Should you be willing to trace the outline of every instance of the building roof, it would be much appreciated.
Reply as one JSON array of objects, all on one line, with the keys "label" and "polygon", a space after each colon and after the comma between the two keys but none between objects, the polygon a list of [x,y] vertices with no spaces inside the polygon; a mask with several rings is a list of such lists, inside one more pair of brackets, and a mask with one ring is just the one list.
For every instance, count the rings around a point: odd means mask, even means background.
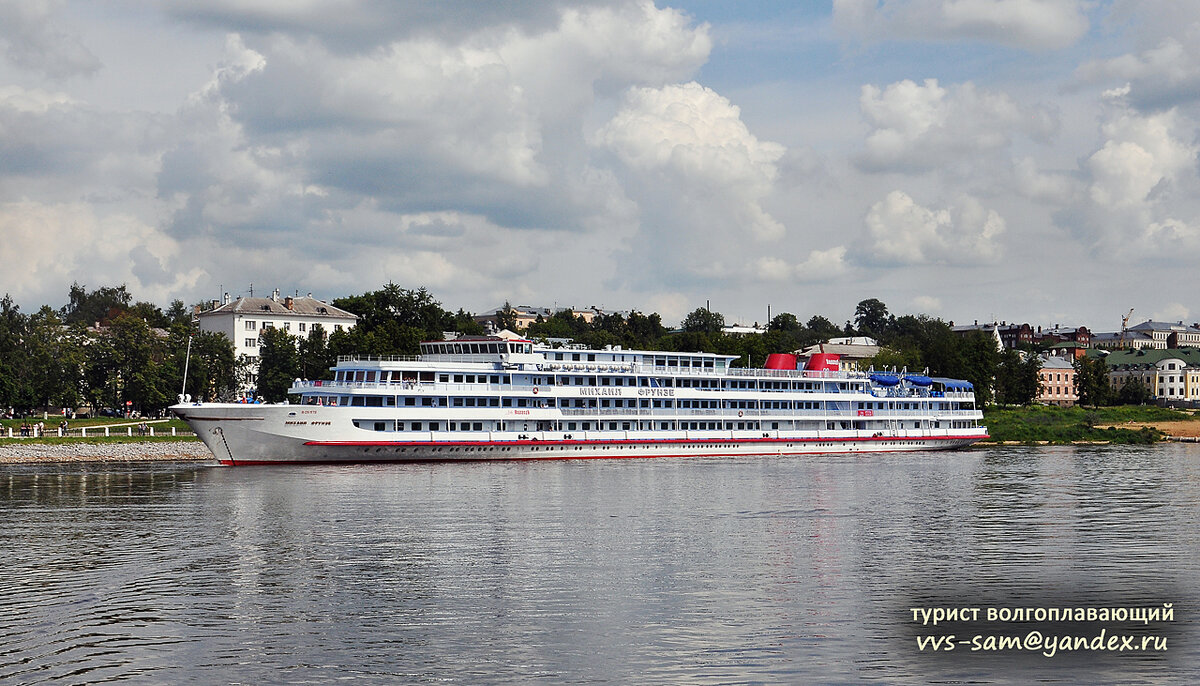
[{"label": "building roof", "polygon": [[873,357],[879,353],[880,346],[874,345],[838,344],[827,343],[810,346],[794,353],[806,357],[819,353],[836,354],[847,359],[865,359]]},{"label": "building roof", "polygon": [[[199,317],[221,314],[260,314],[274,316],[290,316],[323,317],[346,319],[358,319],[359,316],[307,295],[301,297],[276,299],[268,297],[241,297],[214,309],[199,313]],[[286,306],[290,299],[292,307]]]},{"label": "building roof", "polygon": [[1053,369],[1060,370],[1073,369],[1073,365],[1071,361],[1056,355],[1052,355],[1048,356],[1041,356],[1042,366],[1043,369]]},{"label": "building roof", "polygon": [[1107,365],[1110,369],[1125,367],[1138,367],[1146,365],[1153,365],[1168,359],[1180,359],[1190,366],[1200,366],[1200,348],[1185,347],[1170,349],[1151,349],[1143,348],[1136,350],[1125,350],[1113,352],[1104,357]]},{"label": "building roof", "polygon": [[1148,320],[1147,321],[1128,328],[1129,331],[1186,331],[1192,333],[1200,333],[1200,329],[1192,325],[1187,325],[1182,322],[1167,322]]}]

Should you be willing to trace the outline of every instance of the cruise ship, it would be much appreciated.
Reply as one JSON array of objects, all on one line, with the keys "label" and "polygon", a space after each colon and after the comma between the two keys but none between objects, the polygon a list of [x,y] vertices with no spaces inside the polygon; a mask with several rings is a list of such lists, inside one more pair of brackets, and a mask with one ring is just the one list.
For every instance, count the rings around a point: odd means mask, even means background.
[{"label": "cruise ship", "polygon": [[764,368],[734,368],[735,356],[707,353],[596,349],[554,348],[523,339],[464,337],[453,340],[423,342],[420,356],[340,357],[329,380],[296,380],[288,392],[299,400],[291,404],[193,403],[184,398],[170,410],[188,423],[223,465],[323,463],[793,455],[819,453],[857,453],[961,448],[988,437],[969,382],[918,374],[840,371],[836,355],[816,354],[801,366],[794,355],[770,355]]}]

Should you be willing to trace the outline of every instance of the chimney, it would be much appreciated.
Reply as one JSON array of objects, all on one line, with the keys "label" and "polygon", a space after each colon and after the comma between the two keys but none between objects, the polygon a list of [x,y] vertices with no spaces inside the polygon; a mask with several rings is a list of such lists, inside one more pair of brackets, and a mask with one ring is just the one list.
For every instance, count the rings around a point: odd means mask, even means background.
[{"label": "chimney", "polygon": [[292,296],[287,296],[284,300],[284,306],[289,310],[294,310],[294,300]]},{"label": "chimney", "polygon": [[231,301],[230,295],[227,291],[223,297],[222,305],[223,304],[229,304]]},{"label": "chimney", "polygon": [[278,302],[279,300],[279,291],[277,288],[273,290],[272,295],[271,297],[274,302]]}]

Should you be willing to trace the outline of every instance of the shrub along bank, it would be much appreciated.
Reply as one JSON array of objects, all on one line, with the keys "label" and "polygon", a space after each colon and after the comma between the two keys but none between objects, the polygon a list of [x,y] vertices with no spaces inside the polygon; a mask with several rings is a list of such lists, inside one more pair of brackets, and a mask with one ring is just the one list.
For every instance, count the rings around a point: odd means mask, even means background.
[{"label": "shrub along bank", "polygon": [[[1188,413],[1151,406],[1121,406],[1092,408],[1076,407],[1067,408],[1040,406],[989,408],[984,410],[984,421],[991,437],[988,442],[993,443],[1012,441],[1027,443],[1040,443],[1104,442],[1127,444],[1153,443],[1162,440],[1166,434],[1151,425],[1172,422],[1196,422],[1200,427],[1200,420]],[[1124,428],[1119,425],[1131,423],[1139,426]]]}]

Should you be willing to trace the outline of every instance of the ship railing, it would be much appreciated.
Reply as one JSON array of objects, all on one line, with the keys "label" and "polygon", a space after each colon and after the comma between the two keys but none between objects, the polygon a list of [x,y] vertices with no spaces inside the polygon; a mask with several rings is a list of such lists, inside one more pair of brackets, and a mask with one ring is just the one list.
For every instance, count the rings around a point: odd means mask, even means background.
[{"label": "ship railing", "polygon": [[[908,420],[961,418],[980,417],[979,410],[941,410],[933,412],[909,411],[877,411],[872,415],[856,415],[853,411],[797,410],[771,410],[724,408],[717,409],[703,408],[694,409],[688,408],[564,408],[558,408],[562,416],[577,417],[598,416],[663,417],[717,417],[729,420],[735,420],[741,417],[757,417],[840,420],[845,421],[863,421],[877,419]],[[526,409],[556,409],[552,408],[521,408]]]},{"label": "ship railing", "polygon": [[427,358],[417,355],[392,355],[386,356],[364,355],[340,355],[336,358],[338,364],[349,362],[405,362],[420,361]]},{"label": "ship railing", "polygon": [[[406,441],[444,442],[449,441],[486,441],[494,443],[540,441],[573,441],[700,440],[741,440],[767,438],[788,440],[792,436],[789,430],[760,429],[754,430],[707,429],[703,430],[682,429],[670,430],[558,430],[548,431],[508,429],[504,431],[461,432],[440,431],[436,432],[420,431],[383,432]],[[985,427],[961,428],[893,429],[887,432],[887,439],[921,439],[933,437],[976,437],[985,431]],[[804,431],[803,439],[866,439],[879,438],[881,432],[877,430],[847,429],[821,429],[813,431]]]}]

